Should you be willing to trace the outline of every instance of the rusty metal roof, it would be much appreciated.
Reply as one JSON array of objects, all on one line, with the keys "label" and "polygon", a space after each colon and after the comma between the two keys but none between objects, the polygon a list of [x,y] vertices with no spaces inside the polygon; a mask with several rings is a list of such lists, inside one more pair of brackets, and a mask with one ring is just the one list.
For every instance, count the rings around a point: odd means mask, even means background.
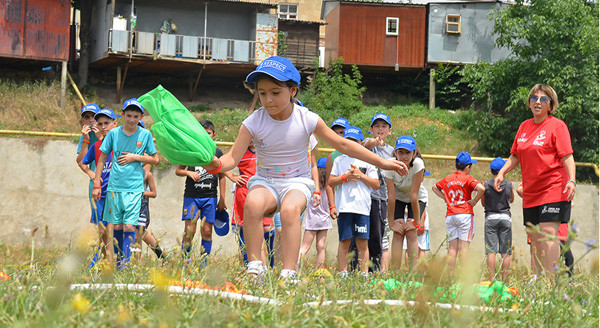
[{"label": "rusty metal roof", "polygon": [[327,25],[327,23],[326,22],[318,21],[299,20],[295,19],[288,19],[280,18],[277,20],[287,23],[291,23],[308,24],[312,24]]},{"label": "rusty metal roof", "polygon": [[227,2],[239,4],[247,4],[264,6],[270,8],[277,8],[278,4],[274,3],[255,1],[235,0],[192,0],[192,2]]}]

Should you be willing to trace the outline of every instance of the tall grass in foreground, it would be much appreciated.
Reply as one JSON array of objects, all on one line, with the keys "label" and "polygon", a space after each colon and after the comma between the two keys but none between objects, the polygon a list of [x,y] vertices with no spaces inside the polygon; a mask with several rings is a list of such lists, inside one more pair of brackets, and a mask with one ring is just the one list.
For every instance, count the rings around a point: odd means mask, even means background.
[{"label": "tall grass in foreground", "polygon": [[[372,327],[404,326],[451,327],[461,326],[476,327],[502,326],[537,327],[541,326],[564,327],[598,327],[598,259],[596,254],[591,268],[582,268],[572,280],[559,279],[556,285],[548,284],[542,279],[530,281],[528,269],[520,264],[511,271],[508,284],[519,289],[520,295],[512,304],[493,299],[488,305],[496,310],[442,309],[431,304],[436,302],[481,305],[479,301],[465,293],[458,301],[446,298],[441,301],[436,286],[449,291],[456,282],[466,287],[485,279],[483,263],[475,262],[462,264],[454,277],[445,271],[444,250],[434,251],[423,265],[424,273],[411,273],[401,270],[367,279],[352,275],[346,279],[335,276],[334,262],[328,263],[328,269],[334,274],[333,278],[313,277],[312,264],[302,265],[298,283],[290,284],[278,280],[279,267],[266,276],[263,283],[245,277],[240,261],[235,257],[211,256],[207,267],[200,270],[199,250],[195,249],[192,262],[187,265],[182,261],[180,251],[176,249],[170,250],[167,260],[162,266],[150,252],[145,251],[141,262],[133,262],[130,268],[121,271],[86,269],[95,246],[92,231],[82,235],[66,249],[54,250],[36,250],[35,258],[44,262],[29,263],[30,249],[0,244],[0,270],[8,274],[8,280],[0,282],[0,326],[36,326],[70,327],[74,326],[125,327],[137,326],[148,327],[236,326],[251,327],[341,326]],[[251,295],[276,299],[281,305],[264,305],[206,295],[186,296],[170,296],[164,289],[171,281],[200,281],[210,286],[221,286],[226,282],[234,283]],[[98,291],[69,291],[68,286],[72,283],[106,283],[151,284],[158,286],[153,290],[145,293],[134,293],[113,289]],[[416,281],[423,283],[422,288],[386,290],[381,283],[373,283],[371,278],[396,279],[401,282]],[[360,301],[373,300],[415,300],[413,306],[366,305]],[[352,299],[353,303],[313,306],[303,306],[308,302],[321,302]]]}]

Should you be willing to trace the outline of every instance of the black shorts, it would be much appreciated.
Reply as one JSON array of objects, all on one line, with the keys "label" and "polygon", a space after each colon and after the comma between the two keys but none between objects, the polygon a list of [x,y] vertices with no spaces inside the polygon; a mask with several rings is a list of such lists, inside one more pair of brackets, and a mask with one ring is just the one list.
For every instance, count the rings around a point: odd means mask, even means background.
[{"label": "black shorts", "polygon": [[567,201],[559,202],[545,204],[534,207],[528,208],[523,208],[523,212],[524,224],[526,227],[530,222],[534,226],[544,222],[550,222],[567,223],[570,221],[571,209],[571,202]]},{"label": "black shorts", "polygon": [[[395,202],[395,209],[394,220],[403,219],[404,219],[405,208],[408,207],[408,214],[407,218],[411,219],[415,219],[414,216],[411,203],[407,203],[397,200]],[[425,211],[426,203],[421,201],[419,201],[419,206],[421,215],[423,215],[424,211]]]},{"label": "black shorts", "polygon": [[148,228],[150,221],[149,207],[147,202],[142,202],[141,204],[140,211],[140,215],[138,221],[138,227],[142,227],[144,231]]}]

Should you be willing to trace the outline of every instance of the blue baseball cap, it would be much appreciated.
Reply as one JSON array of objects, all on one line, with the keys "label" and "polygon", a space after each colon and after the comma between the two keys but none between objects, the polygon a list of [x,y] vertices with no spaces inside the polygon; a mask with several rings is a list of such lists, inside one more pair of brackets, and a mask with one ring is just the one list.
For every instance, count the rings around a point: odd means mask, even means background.
[{"label": "blue baseball cap", "polygon": [[145,124],[141,119],[139,122],[138,120],[138,125],[142,127],[143,128],[145,128]]},{"label": "blue baseball cap", "polygon": [[500,157],[496,157],[490,164],[490,167],[491,171],[497,172],[503,167],[506,162],[507,161]]},{"label": "blue baseball cap", "polygon": [[113,120],[116,120],[116,116],[113,110],[107,108],[103,108],[105,109],[100,110],[95,114],[94,119],[97,120],[98,120],[99,117],[103,115],[108,117]]},{"label": "blue baseball cap", "polygon": [[460,152],[457,156],[455,162],[457,164],[467,165],[472,164],[476,164],[479,162],[478,161],[471,159],[471,155],[467,152]]},{"label": "blue baseball cap", "polygon": [[301,78],[300,74],[289,59],[283,57],[277,56],[271,56],[260,63],[255,71],[251,72],[246,78],[246,82],[251,83],[255,82],[256,77],[261,73],[268,75],[280,81],[293,81],[300,85]]},{"label": "blue baseball cap", "polygon": [[216,210],[215,217],[215,221],[213,226],[216,234],[219,236],[224,236],[228,234],[229,230],[229,215],[227,211],[223,210],[224,211]]},{"label": "blue baseball cap", "polygon": [[332,128],[335,126],[340,126],[344,128],[345,129],[349,127],[350,125],[349,121],[347,119],[340,117],[333,121],[331,125],[330,124],[330,128]]},{"label": "blue baseball cap", "polygon": [[348,126],[344,131],[344,133],[343,137],[345,138],[349,138],[354,139],[359,141],[363,141],[363,135],[362,130],[356,127],[352,126]]},{"label": "blue baseball cap", "polygon": [[96,104],[95,103],[91,103],[82,107],[80,116],[81,115],[82,117],[84,113],[89,112],[96,114],[99,110],[100,112],[100,107]]},{"label": "blue baseball cap", "polygon": [[137,98],[132,98],[124,102],[123,109],[121,110],[125,111],[128,107],[132,106],[140,110],[141,110],[142,114],[144,114],[144,109],[142,105],[138,102]]},{"label": "blue baseball cap", "polygon": [[389,116],[383,113],[377,113],[372,117],[371,124],[370,126],[372,127],[376,120],[382,120],[384,121],[391,126],[391,121]]},{"label": "blue baseball cap", "polygon": [[407,135],[403,135],[405,136],[398,137],[396,141],[396,145],[394,149],[395,150],[402,148],[406,149],[410,151],[414,151],[417,147],[416,142],[413,137]]},{"label": "blue baseball cap", "polygon": [[317,167],[320,168],[326,168],[327,157],[323,157],[321,158],[317,161]]}]

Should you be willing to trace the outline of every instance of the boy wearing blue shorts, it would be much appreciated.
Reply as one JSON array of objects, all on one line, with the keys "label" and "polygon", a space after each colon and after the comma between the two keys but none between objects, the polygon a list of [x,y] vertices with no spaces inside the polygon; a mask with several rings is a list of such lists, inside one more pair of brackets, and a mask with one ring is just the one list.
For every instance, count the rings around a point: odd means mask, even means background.
[{"label": "boy wearing blue shorts", "polygon": [[[338,264],[341,276],[348,276],[348,265],[347,256],[352,237],[355,237],[358,251],[361,275],[366,276],[369,270],[368,264],[369,256],[368,245],[370,220],[369,216],[371,208],[371,191],[379,189],[380,185],[376,167],[363,161],[342,154],[334,162],[328,182],[332,188],[339,187],[335,195],[335,203],[338,209],[338,231],[339,235]],[[352,140],[362,145],[363,137],[361,130],[350,125],[344,131],[344,138]]]},{"label": "boy wearing blue shorts", "polygon": [[[92,217],[90,222],[98,226],[98,230],[105,247],[108,242],[106,231],[107,222],[103,218],[103,212],[105,201],[105,197],[108,184],[112,160],[112,156],[108,156],[105,164],[102,170],[101,195],[99,200],[95,201],[93,208]],[[96,123],[96,134],[102,139],[110,130],[116,126],[116,117],[113,111],[109,109],[102,109],[93,116]],[[83,143],[82,151],[86,151],[82,161],[83,164],[96,166],[100,153],[100,147],[103,140],[97,140],[88,150],[87,143]],[[97,251],[89,267],[91,268],[101,259]],[[82,140],[90,140],[89,135],[91,132],[83,130]],[[106,248],[101,246],[103,257],[106,258]]]},{"label": "boy wearing blue shorts", "polygon": [[[192,241],[196,232],[197,223],[196,218],[202,222],[201,229],[201,256],[205,254],[209,256],[212,246],[212,233],[215,220],[215,214],[217,209],[221,211],[226,210],[225,199],[225,176],[223,172],[216,174],[210,174],[202,166],[187,167],[179,165],[176,171],[176,175],[186,177],[183,205],[182,219],[185,223],[182,244],[185,259],[189,259],[191,250]],[[205,129],[211,138],[215,139],[215,131],[214,124],[206,119],[199,122]],[[220,148],[216,148],[216,157],[221,157],[223,153]],[[217,197],[217,190],[219,190],[219,200]]]},{"label": "boy wearing blue shorts", "polygon": [[[138,126],[138,122],[143,118],[144,109],[135,97],[126,101],[123,106],[123,117],[126,123],[109,131],[101,145],[98,163],[99,168],[103,168],[108,156],[112,152],[115,163],[111,168],[107,191],[107,195],[103,217],[108,223],[108,232],[109,242],[107,246],[110,255],[109,257],[111,264],[113,259],[112,249],[113,235],[123,255],[122,261],[118,263],[120,268],[126,266],[131,258],[131,245],[135,243],[136,232],[144,187],[144,164],[157,165],[159,161],[157,151],[150,131]],[[101,190],[100,172],[98,168],[94,179],[93,194],[94,199],[100,199]]]}]

